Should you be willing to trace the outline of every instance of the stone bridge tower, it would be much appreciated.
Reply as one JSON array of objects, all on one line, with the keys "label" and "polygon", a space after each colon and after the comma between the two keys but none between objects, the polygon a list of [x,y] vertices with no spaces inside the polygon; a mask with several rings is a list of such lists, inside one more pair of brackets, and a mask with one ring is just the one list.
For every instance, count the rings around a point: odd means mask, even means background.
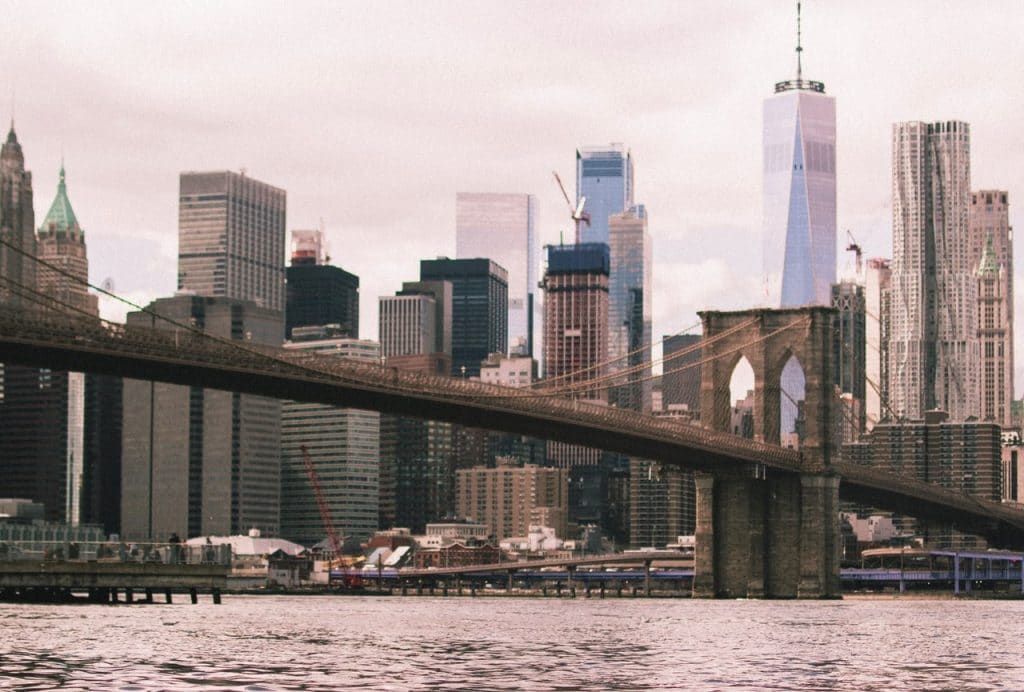
[{"label": "stone bridge tower", "polygon": [[835,311],[824,306],[776,310],[758,309],[735,312],[702,312],[704,346],[701,388],[701,414],[705,427],[720,431],[731,431],[730,379],[737,364],[744,356],[752,367],[754,378],[754,438],[770,444],[780,444],[781,371],[792,356],[798,360],[805,375],[804,412],[805,423],[800,471],[789,472],[754,465],[744,474],[699,476],[697,480],[697,549],[693,595],[707,597],[827,598],[839,596],[838,476],[831,474],[833,415],[836,409],[832,380],[832,324]]}]

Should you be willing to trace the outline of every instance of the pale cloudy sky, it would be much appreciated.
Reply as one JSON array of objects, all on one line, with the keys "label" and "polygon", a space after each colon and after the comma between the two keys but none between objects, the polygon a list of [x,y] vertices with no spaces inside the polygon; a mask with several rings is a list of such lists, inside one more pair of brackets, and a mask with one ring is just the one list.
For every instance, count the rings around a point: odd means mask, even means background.
[{"label": "pale cloudy sky", "polygon": [[[333,262],[361,276],[361,335],[376,337],[377,299],[417,276],[419,259],[454,254],[454,208],[456,191],[529,192],[540,197],[540,240],[550,244],[570,228],[551,170],[572,181],[576,146],[624,141],[636,157],[636,199],[647,204],[655,247],[655,335],[672,333],[694,323],[698,308],[744,308],[759,300],[761,109],[775,82],[794,76],[794,2],[662,2],[170,3],[53,3],[0,0],[0,114],[12,109],[34,183],[38,221],[53,199],[62,149],[66,160],[70,197],[88,238],[92,281],[112,279],[118,291],[141,303],[175,291],[178,175],[181,170],[239,169],[288,191],[288,229],[326,225]],[[1013,224],[1024,188],[1023,2],[846,2],[804,1],[804,77],[823,81],[837,100],[840,249],[849,228],[870,256],[888,256],[890,249],[890,128],[898,120],[967,120],[972,127],[972,187],[1009,189]],[[839,254],[840,273],[852,269],[852,256]],[[124,311],[105,302],[105,315],[118,318]],[[1024,368],[1017,365],[1019,395]]]}]

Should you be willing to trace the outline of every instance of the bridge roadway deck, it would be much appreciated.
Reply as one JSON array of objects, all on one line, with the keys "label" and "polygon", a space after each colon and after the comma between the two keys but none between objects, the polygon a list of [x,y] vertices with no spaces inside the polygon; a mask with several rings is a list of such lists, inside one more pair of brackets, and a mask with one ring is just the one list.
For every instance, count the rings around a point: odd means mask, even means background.
[{"label": "bridge roadway deck", "polygon": [[[214,339],[184,328],[148,329],[50,312],[40,313],[4,307],[0,309],[0,362],[119,376],[363,409],[450,422],[594,447],[717,475],[822,472],[826,469],[807,468],[799,452],[701,428],[665,418],[554,396],[549,392],[498,387],[467,380],[400,371],[393,368],[327,356]],[[966,530],[982,534],[1004,547],[1024,548],[1024,512],[874,469],[834,461],[829,470],[841,476],[840,497],[922,518],[957,522]]]},{"label": "bridge roadway deck", "polygon": [[[673,562],[685,562],[692,566],[694,557],[675,551],[652,551],[641,553],[636,552],[608,554],[568,559],[555,559],[503,562],[489,564],[425,569],[404,569],[399,572],[400,578],[434,577],[484,573],[530,570],[558,567],[588,567],[610,565],[631,565],[642,566],[646,563]],[[370,571],[365,576],[372,579],[374,573]]]}]

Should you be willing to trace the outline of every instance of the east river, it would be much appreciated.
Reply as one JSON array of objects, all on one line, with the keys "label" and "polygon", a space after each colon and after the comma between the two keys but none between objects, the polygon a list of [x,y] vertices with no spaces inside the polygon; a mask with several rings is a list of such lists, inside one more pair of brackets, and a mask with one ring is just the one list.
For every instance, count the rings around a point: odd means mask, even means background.
[{"label": "east river", "polygon": [[956,690],[1024,689],[1024,601],[864,600],[813,602],[465,597],[225,596],[222,606],[208,602],[117,606],[0,604],[0,689],[131,690],[328,690],[351,689],[384,690],[627,690],[716,689]]}]

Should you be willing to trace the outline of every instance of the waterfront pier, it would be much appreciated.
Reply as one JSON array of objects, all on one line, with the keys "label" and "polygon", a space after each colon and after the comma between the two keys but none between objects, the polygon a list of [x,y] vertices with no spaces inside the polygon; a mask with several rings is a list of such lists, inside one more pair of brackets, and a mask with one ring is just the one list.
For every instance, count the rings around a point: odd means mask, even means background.
[{"label": "waterfront pier", "polygon": [[[172,603],[174,593],[187,594],[193,604],[198,602],[200,593],[209,593],[214,604],[220,603],[231,567],[230,549],[225,551],[223,546],[212,546],[202,550],[195,550],[183,545],[147,544],[145,554],[135,546],[135,554],[128,550],[114,551],[111,557],[102,557],[106,552],[99,546],[69,546],[70,551],[52,549],[44,551],[21,550],[18,545],[4,544],[0,557],[0,601],[65,603],[83,601],[95,603]],[[81,557],[69,557],[77,551]]]}]

